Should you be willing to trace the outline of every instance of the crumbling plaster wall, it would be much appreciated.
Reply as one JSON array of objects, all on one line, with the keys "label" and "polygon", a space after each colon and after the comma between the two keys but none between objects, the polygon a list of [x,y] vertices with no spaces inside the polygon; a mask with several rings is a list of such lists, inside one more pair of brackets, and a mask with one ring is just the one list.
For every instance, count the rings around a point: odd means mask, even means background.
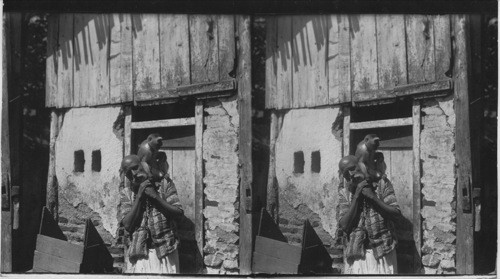
[{"label": "crumbling plaster wall", "polygon": [[[68,238],[69,242],[82,243],[84,239],[85,222],[86,218],[91,218],[98,231],[115,259],[124,257],[121,247],[116,247],[117,231],[118,226],[117,213],[120,195],[118,191],[120,182],[119,171],[123,149],[123,136],[116,131],[116,121],[121,117],[121,105],[101,108],[73,108],[64,113],[63,120],[56,142],[55,148],[56,176],[58,180],[59,220],[59,225]],[[74,172],[74,153],[78,150],[84,150],[84,172]],[[93,171],[91,166],[92,162],[92,153],[95,149],[101,151],[101,168],[100,172]]]},{"label": "crumbling plaster wall", "polygon": [[239,197],[238,138],[239,120],[236,97],[208,101],[205,106],[205,114],[204,121],[206,125],[203,135],[204,184],[205,206],[203,212],[205,219],[205,235],[204,260],[208,274],[237,274],[239,270],[238,259],[239,249],[238,245],[239,235]]},{"label": "crumbling plaster wall", "polygon": [[[334,260],[334,268],[336,263],[342,264],[342,250],[336,249],[334,238],[337,226],[336,209],[338,202],[338,163],[342,156],[342,127],[337,123],[342,123],[342,117],[340,107],[326,107],[328,108],[305,109],[296,109],[286,112],[283,116],[283,123],[278,135],[275,148],[276,164],[276,175],[279,187],[279,218],[280,228],[290,243],[300,245],[301,241],[303,221],[308,218]],[[304,157],[304,173],[294,173],[294,152],[303,151]],[[315,151],[320,151],[320,173],[311,172],[311,153]]]},{"label": "crumbling plaster wall", "polygon": [[456,193],[455,157],[454,153],[455,145],[455,114],[453,106],[453,96],[425,101],[422,105],[422,129],[420,137],[422,168],[422,207],[421,214],[423,218],[423,237],[422,258],[425,274],[456,273],[455,263],[456,243]]}]

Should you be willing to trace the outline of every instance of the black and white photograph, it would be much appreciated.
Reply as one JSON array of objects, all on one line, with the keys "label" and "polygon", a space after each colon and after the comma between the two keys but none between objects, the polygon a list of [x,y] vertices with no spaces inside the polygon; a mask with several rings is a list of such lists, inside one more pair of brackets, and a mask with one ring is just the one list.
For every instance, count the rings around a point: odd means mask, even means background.
[{"label": "black and white photograph", "polygon": [[341,8],[336,0],[326,11],[314,6],[314,1],[282,1],[260,2],[221,1],[206,11],[192,3],[169,9],[168,2],[137,10],[117,1],[100,9],[77,4],[73,9],[4,5],[2,17],[1,183],[1,275],[66,274],[226,276],[320,275],[330,277],[376,275],[422,276],[471,275],[497,276],[497,221],[498,2],[485,1],[469,11],[443,8],[426,10],[408,7],[403,10],[375,8],[371,0]]}]

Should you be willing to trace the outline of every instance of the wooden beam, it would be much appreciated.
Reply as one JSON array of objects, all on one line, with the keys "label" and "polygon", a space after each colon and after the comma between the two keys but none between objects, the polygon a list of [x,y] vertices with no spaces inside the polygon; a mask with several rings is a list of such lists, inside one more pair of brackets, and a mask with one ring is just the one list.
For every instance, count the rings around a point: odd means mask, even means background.
[{"label": "wooden beam", "polygon": [[160,128],[167,127],[186,126],[195,125],[195,117],[190,117],[188,118],[166,119],[158,120],[146,121],[136,122],[132,122],[130,123],[131,127],[131,129],[139,129]]},{"label": "wooden beam", "polygon": [[[123,157],[127,156],[127,155],[131,154],[131,132],[132,132],[131,128],[132,110],[131,106],[128,105],[123,107],[124,111],[125,118],[124,119],[124,130],[123,151]],[[129,259],[128,254],[125,250],[124,257],[124,270],[127,270],[127,266],[129,263]],[[122,178],[124,182],[124,187],[129,189],[130,185],[130,181],[123,176]]]},{"label": "wooden beam", "polygon": [[397,86],[392,88],[375,90],[359,92],[352,92],[352,100],[354,104],[364,102],[378,100],[390,99],[414,95],[420,95],[420,97],[424,97],[428,94],[433,94],[429,97],[435,97],[435,92],[444,92],[440,95],[446,95],[449,93],[447,91],[452,89],[452,83],[451,79],[447,79],[443,80],[430,82],[414,83],[406,85],[401,86]]},{"label": "wooden beam", "polygon": [[11,52],[8,35],[10,30],[9,21],[9,15],[8,13],[3,16],[2,51],[2,88],[1,113],[2,117],[0,130],[1,132],[1,162],[2,190],[6,192],[2,196],[1,233],[1,272],[12,272],[12,223],[11,219],[12,213],[10,203],[10,174],[11,170],[10,165],[9,123],[9,108],[8,87],[10,70],[8,61]]},{"label": "wooden beam", "polygon": [[347,107],[343,107],[343,156],[346,156],[350,154],[350,131],[351,127],[350,116],[350,108],[346,106]]},{"label": "wooden beam", "polygon": [[204,258],[203,254],[204,240],[203,211],[204,190],[203,177],[203,124],[204,126],[203,117],[203,101],[197,100],[195,106],[195,199],[194,203],[195,211],[195,237],[201,258],[197,259],[197,267],[202,267]]},{"label": "wooden beam", "polygon": [[473,212],[471,204],[472,198],[471,171],[471,154],[469,116],[469,91],[471,88],[469,81],[471,72],[470,67],[471,52],[470,49],[470,36],[469,32],[470,24],[469,15],[452,15],[452,30],[454,38],[453,53],[454,104],[456,119],[455,146],[457,186],[456,192],[457,194],[457,238],[456,265],[458,274],[473,274],[474,270]]},{"label": "wooden beam", "polygon": [[394,127],[405,126],[409,126],[413,125],[413,122],[412,117],[407,117],[409,118],[388,119],[362,122],[350,123],[350,129],[353,130],[368,129],[377,128]]},{"label": "wooden beam", "polygon": [[414,259],[414,271],[419,270],[421,261],[421,248],[422,244],[421,233],[421,217],[420,213],[421,209],[421,190],[420,145],[421,117],[420,113],[421,109],[420,101],[413,101],[412,111],[413,133],[413,238],[415,242],[416,251],[417,253],[413,255]]},{"label": "wooden beam", "polygon": [[49,155],[49,161],[47,182],[46,195],[46,205],[49,210],[54,217],[57,222],[58,218],[58,184],[56,175],[55,164],[55,146],[59,130],[59,116],[54,108],[51,112],[50,132]]},{"label": "wooden beam", "polygon": [[279,221],[278,220],[278,188],[276,176],[275,147],[280,127],[279,122],[280,117],[274,109],[271,113],[270,132],[269,155],[269,165],[267,187],[267,197],[266,208],[269,213],[275,222]]},{"label": "wooden beam", "polygon": [[239,155],[240,177],[240,223],[239,256],[240,274],[246,275],[251,273],[252,246],[252,237],[253,233],[252,222],[252,195],[253,191],[252,186],[252,120],[251,91],[252,87],[251,78],[251,39],[250,28],[251,30],[250,16],[242,16],[236,16],[236,25],[237,35],[239,39],[237,43],[237,56],[238,106],[240,123],[239,124]]},{"label": "wooden beam", "polygon": [[157,101],[158,100],[175,99],[180,97],[204,95],[208,96],[222,92],[233,92],[236,88],[236,83],[234,79],[228,79],[230,80],[221,81],[200,83],[182,86],[178,86],[169,88],[154,90],[147,90],[139,91],[135,92],[134,99],[135,102]]}]

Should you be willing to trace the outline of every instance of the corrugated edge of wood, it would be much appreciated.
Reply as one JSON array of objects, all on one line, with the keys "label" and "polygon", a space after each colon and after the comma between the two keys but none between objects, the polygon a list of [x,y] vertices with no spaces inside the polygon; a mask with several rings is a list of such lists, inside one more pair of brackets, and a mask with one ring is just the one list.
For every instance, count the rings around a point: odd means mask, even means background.
[{"label": "corrugated edge of wood", "polygon": [[453,83],[451,79],[442,80],[433,82],[414,83],[408,85],[398,86],[388,89],[382,89],[370,91],[358,92],[352,92],[352,99],[353,105],[359,105],[359,103],[373,101],[378,101],[398,98],[399,97],[414,96],[419,99],[443,96],[450,94],[453,87]]},{"label": "corrugated edge of wood", "polygon": [[235,79],[230,79],[225,81],[201,83],[158,90],[149,90],[135,93],[134,102],[138,105],[144,105],[152,102],[161,101],[168,101],[172,102],[172,99],[176,99],[180,97],[191,96],[196,96],[202,98],[204,96],[207,98],[213,98],[222,96],[217,93],[224,93],[225,96],[232,95],[237,87]]}]

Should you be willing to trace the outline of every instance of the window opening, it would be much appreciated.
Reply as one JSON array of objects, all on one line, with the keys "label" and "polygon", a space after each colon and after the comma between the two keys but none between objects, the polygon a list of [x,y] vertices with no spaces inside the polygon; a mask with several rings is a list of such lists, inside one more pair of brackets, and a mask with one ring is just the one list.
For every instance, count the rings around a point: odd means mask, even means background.
[{"label": "window opening", "polygon": [[305,173],[304,172],[304,167],[305,163],[304,158],[304,153],[301,151],[299,151],[294,153],[294,173],[299,174]]},{"label": "window opening", "polygon": [[321,156],[320,151],[313,151],[311,154],[311,172],[316,173],[320,173],[321,167]]},{"label": "window opening", "polygon": [[92,152],[92,171],[99,172],[101,171],[101,151],[99,150],[95,150],[93,151]]},{"label": "window opening", "polygon": [[84,151],[82,150],[78,150],[74,152],[74,172],[84,172],[85,159],[84,158]]}]

